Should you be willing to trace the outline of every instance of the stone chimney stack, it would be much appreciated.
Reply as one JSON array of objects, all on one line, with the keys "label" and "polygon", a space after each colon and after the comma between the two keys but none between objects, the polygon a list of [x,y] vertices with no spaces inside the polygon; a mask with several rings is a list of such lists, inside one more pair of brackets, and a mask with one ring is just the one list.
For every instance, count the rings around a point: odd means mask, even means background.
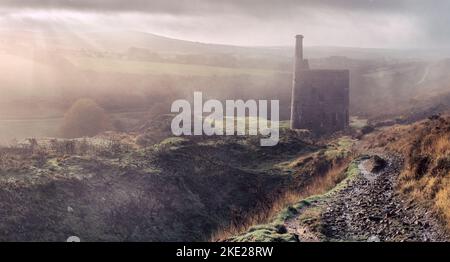
[{"label": "stone chimney stack", "polygon": [[303,70],[309,69],[308,61],[304,59],[303,52],[303,35],[297,35],[296,38],[295,57],[295,66],[294,71],[296,75],[298,71]]},{"label": "stone chimney stack", "polygon": [[302,127],[300,119],[301,117],[301,110],[299,107],[298,98],[300,95],[301,90],[301,86],[300,81],[305,70],[309,70],[309,65],[308,60],[304,59],[303,52],[303,35],[296,35],[295,57],[294,60],[293,85],[292,89],[291,112],[291,128],[298,129]]},{"label": "stone chimney stack", "polygon": [[302,35],[296,35],[296,48],[295,55],[296,61],[303,61],[303,40],[304,36]]}]

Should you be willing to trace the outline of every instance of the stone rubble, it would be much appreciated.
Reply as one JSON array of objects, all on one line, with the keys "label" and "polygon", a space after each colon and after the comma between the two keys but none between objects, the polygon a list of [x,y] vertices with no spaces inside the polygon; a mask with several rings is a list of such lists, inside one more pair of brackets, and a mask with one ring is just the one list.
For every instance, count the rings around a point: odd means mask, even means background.
[{"label": "stone rubble", "polygon": [[378,156],[361,162],[360,167],[362,175],[350,182],[348,186],[336,194],[336,196],[330,199],[325,210],[321,215],[322,233],[326,238],[332,241],[368,241],[372,242],[387,241],[445,241],[449,239],[442,228],[429,211],[414,203],[409,203],[402,199],[395,191],[396,182],[402,162],[397,156],[385,156],[386,163],[384,167],[376,173],[364,169],[364,161],[375,161],[382,164]]}]

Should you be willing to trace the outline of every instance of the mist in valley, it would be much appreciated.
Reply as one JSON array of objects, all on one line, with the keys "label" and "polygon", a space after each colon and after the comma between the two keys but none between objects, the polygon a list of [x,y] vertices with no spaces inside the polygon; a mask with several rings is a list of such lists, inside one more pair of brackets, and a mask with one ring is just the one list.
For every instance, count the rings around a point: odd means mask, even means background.
[{"label": "mist in valley", "polygon": [[[91,98],[110,115],[121,128],[111,126],[112,130],[125,131],[149,115],[168,113],[172,102],[180,98],[190,98],[194,91],[202,91],[207,97],[221,100],[230,99],[280,99],[281,120],[289,120],[292,78],[293,49],[287,41],[285,47],[245,47],[209,44],[179,40],[138,31],[106,31],[93,33],[89,32],[53,31],[45,28],[38,31],[9,29],[0,31],[2,41],[0,47],[0,67],[3,72],[0,77],[2,95],[0,99],[0,130],[2,142],[30,137],[62,137],[60,130],[64,115],[78,99]],[[415,106],[421,106],[421,110],[426,110],[433,106],[448,105],[450,60],[434,56],[432,50],[422,50],[414,56],[414,50],[325,47],[307,46],[305,52],[313,69],[351,69],[351,115],[364,118],[397,117],[404,115]]]}]

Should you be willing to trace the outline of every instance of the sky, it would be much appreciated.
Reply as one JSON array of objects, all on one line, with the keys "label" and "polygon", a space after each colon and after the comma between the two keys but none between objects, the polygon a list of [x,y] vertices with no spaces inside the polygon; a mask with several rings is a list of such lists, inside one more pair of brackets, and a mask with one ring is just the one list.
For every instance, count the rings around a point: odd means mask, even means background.
[{"label": "sky", "polygon": [[42,0],[41,0],[0,0],[0,28],[6,29],[37,30],[74,30],[78,31],[89,30],[118,31],[125,30],[142,31],[182,39],[201,42],[253,46],[285,46],[294,44],[294,35],[299,34],[305,35],[305,45],[314,46],[342,46],[384,48],[446,48],[450,46],[450,1],[446,0]]}]

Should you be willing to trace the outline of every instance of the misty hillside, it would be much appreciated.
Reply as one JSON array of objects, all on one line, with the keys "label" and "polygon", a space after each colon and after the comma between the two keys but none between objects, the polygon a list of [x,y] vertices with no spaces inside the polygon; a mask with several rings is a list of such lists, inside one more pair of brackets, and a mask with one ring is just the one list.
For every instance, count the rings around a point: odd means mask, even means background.
[{"label": "misty hillside", "polygon": [[[1,140],[8,140],[16,136],[20,138],[31,136],[59,136],[58,129],[63,115],[78,98],[90,97],[109,113],[148,112],[158,109],[162,113],[168,113],[171,102],[179,98],[190,98],[193,91],[201,91],[208,97],[224,100],[238,97],[242,99],[280,99],[280,119],[289,119],[292,78],[293,49],[289,47],[243,47],[198,43],[168,38],[140,32],[114,32],[78,33],[74,31],[48,31],[39,32],[27,31],[2,31],[0,45],[0,82],[4,91],[0,101],[0,130],[3,130]],[[400,117],[413,111],[416,115],[441,112],[448,109],[450,93],[449,80],[450,65],[448,59],[428,60],[419,59],[423,53],[396,50],[331,47],[308,47],[305,52],[313,68],[351,69],[351,92],[350,113],[354,116],[374,119]]]},{"label": "misty hillside", "polygon": [[[21,30],[10,31],[4,30],[0,32],[2,38],[1,44],[11,43],[24,46],[47,47],[66,49],[88,49],[98,51],[123,52],[132,47],[144,48],[156,52],[176,54],[203,54],[207,53],[244,55],[245,56],[268,56],[284,58],[291,58],[293,55],[293,46],[274,46],[270,47],[244,46],[238,46],[188,41],[137,31],[103,31],[85,32],[54,30],[38,31],[40,32]],[[324,46],[305,46],[305,50],[309,58],[320,58],[332,56],[343,56],[355,59],[439,59],[450,56],[450,49],[392,49],[372,48],[340,47]]]}]

